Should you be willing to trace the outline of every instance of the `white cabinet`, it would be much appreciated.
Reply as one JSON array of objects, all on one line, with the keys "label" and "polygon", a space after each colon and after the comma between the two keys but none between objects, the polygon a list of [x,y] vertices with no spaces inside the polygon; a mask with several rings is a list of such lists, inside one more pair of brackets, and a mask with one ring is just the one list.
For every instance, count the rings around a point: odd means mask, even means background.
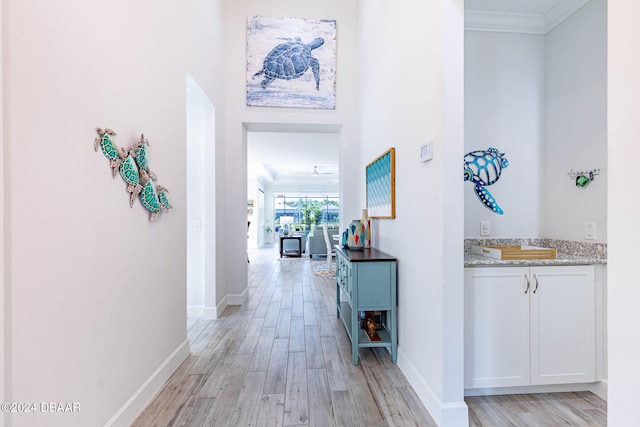
[{"label": "white cabinet", "polygon": [[593,266],[548,266],[542,267],[498,267],[465,269],[465,389],[591,382],[595,381],[596,327],[595,283]]}]

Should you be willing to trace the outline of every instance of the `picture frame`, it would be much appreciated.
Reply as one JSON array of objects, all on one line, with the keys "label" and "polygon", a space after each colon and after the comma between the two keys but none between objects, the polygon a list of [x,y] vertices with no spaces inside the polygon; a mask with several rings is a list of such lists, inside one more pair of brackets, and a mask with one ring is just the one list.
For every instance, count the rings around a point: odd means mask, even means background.
[{"label": "picture frame", "polygon": [[337,21],[333,19],[320,19],[265,16],[254,16],[247,19],[246,73],[246,105],[250,107],[271,107],[302,108],[336,110],[336,83]]},{"label": "picture frame", "polygon": [[392,147],[368,164],[365,169],[366,179],[366,200],[368,216],[371,218],[382,218],[395,219],[395,148]]}]

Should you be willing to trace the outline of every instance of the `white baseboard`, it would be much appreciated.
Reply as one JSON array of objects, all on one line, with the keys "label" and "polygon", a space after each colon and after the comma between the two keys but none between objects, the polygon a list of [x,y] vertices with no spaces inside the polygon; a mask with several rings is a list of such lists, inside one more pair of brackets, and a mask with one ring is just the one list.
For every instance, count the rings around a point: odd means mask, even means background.
[{"label": "white baseboard", "polygon": [[199,318],[210,319],[218,319],[220,314],[222,313],[227,306],[227,298],[225,297],[218,305],[214,307],[206,306],[187,306],[187,317]]},{"label": "white baseboard", "polygon": [[106,423],[105,426],[109,427],[130,426],[135,419],[144,409],[151,400],[158,392],[170,376],[187,357],[189,354],[189,343],[186,338],[165,360],[148,378],[139,388]]},{"label": "white baseboard", "polygon": [[519,394],[542,393],[572,392],[575,391],[589,391],[591,384],[587,383],[578,383],[574,384],[562,384],[540,385],[530,386],[508,387],[480,388],[482,389],[465,389],[465,396],[503,395],[508,394]]},{"label": "white baseboard", "polygon": [[226,308],[228,304],[227,302],[228,300],[226,296],[217,304],[217,306],[212,310],[215,310],[215,313],[210,314],[215,317],[206,317],[209,318],[218,319],[223,312]]},{"label": "white baseboard", "polygon": [[418,371],[414,364],[407,358],[402,350],[398,348],[398,365],[422,402],[438,426],[445,427],[466,427],[469,425],[468,416],[468,408],[464,400],[457,402],[447,403],[443,403]]},{"label": "white baseboard", "polygon": [[590,388],[589,390],[594,394],[606,401],[608,401],[608,381],[607,379],[603,379],[602,381],[595,383],[591,384]]},{"label": "white baseboard", "polygon": [[228,294],[226,298],[227,298],[228,305],[241,305],[247,302],[248,296],[248,287],[244,289],[244,291],[240,294]]},{"label": "white baseboard", "polygon": [[199,305],[197,306],[187,306],[187,317],[190,318],[199,318],[203,317],[204,306]]}]

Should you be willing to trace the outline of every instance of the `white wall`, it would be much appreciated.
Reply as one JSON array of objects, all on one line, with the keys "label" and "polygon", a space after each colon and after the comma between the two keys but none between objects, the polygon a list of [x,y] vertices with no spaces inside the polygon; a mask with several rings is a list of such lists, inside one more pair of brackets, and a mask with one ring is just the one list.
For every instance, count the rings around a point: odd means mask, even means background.
[{"label": "white wall", "polygon": [[637,243],[640,232],[638,217],[640,210],[640,200],[637,196],[637,160],[640,156],[640,122],[638,118],[638,101],[640,97],[640,58],[637,53],[640,36],[640,3],[610,1],[608,8],[608,175],[608,247],[609,255],[607,284],[608,288],[608,342],[609,378],[608,425],[625,427],[635,425],[640,417],[640,391],[638,387],[640,351],[640,329],[636,327],[640,302],[640,288],[637,284],[637,264],[640,257],[640,248]]},{"label": "white wall", "polygon": [[[591,0],[574,14],[546,35],[546,136],[544,150],[544,202],[543,237],[584,241],[585,222],[596,222],[597,241],[607,243],[607,203],[607,179],[610,169],[607,165],[606,105],[607,57],[607,33],[606,0]],[[600,167],[602,173],[584,188],[577,188],[567,175],[570,170],[589,170]]]},{"label": "white wall", "polygon": [[[6,352],[7,374],[5,400],[20,402],[80,402],[80,414],[20,414],[12,417],[12,426],[36,426],[103,425],[110,420],[116,425],[127,425],[186,354],[186,127],[185,74],[191,73],[215,103],[221,102],[223,77],[214,59],[222,57],[221,2],[197,0],[188,3],[116,0],[45,2],[30,0],[4,0],[3,30],[4,92],[6,223]],[[150,166],[169,190],[174,209],[152,224],[139,202],[130,208],[122,179],[113,179],[106,158],[93,150],[94,128],[107,126],[119,133],[115,140],[120,147],[132,144],[142,131],[150,140]]]},{"label": "white wall", "polygon": [[474,191],[474,185],[470,182],[464,183],[465,238],[480,238],[480,221],[490,220],[491,237],[498,238],[525,237],[540,237],[540,227],[542,203],[541,192],[542,149],[544,141],[545,39],[543,35],[489,32],[465,31],[465,153],[494,147],[504,152],[509,164],[495,184],[487,187],[503,210],[505,214],[499,215],[491,211],[479,200]]},{"label": "white wall", "polygon": [[[342,125],[340,136],[341,158],[341,162],[342,182],[350,184],[341,184],[344,200],[342,207],[349,217],[359,214],[362,202],[355,197],[353,184],[361,175],[360,169],[349,167],[357,158],[357,83],[361,73],[357,60],[357,3],[337,0],[310,3],[291,0],[282,1],[241,0],[226,3],[224,28],[228,46],[234,46],[225,50],[226,124],[226,161],[228,169],[227,181],[228,197],[226,201],[227,230],[238,230],[238,236],[243,236],[245,231],[247,175],[246,160],[247,155],[246,128],[243,124],[277,123],[286,124],[331,124]],[[337,93],[336,110],[328,110],[252,107],[246,107],[246,48],[247,18],[253,16],[272,16],[329,19],[337,20]],[[229,283],[228,295],[236,304],[245,301],[247,286],[246,251],[247,243],[245,238],[228,238],[227,243],[227,275],[235,279]]]},{"label": "white wall", "polygon": [[[381,0],[360,1],[361,85],[360,169],[390,147],[396,147],[396,219],[374,220],[372,226],[375,247],[398,257],[399,365],[435,420],[442,426],[468,426],[466,405],[463,400],[463,329],[462,322],[463,296],[462,289],[463,197],[461,161],[463,152],[463,2],[456,0],[423,1],[405,0],[391,3]],[[434,159],[427,163],[420,163],[420,146],[434,140]],[[358,185],[360,198],[364,202],[364,175],[348,185]]]}]

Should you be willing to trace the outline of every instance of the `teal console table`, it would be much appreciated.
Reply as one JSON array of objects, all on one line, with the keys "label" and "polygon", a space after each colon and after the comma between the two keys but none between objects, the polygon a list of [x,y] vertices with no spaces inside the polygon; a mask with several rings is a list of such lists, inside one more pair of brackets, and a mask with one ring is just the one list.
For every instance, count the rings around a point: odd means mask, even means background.
[{"label": "teal console table", "polygon": [[[393,363],[397,363],[397,289],[396,285],[397,263],[396,258],[376,249],[350,250],[336,244],[336,288],[337,316],[342,319],[352,343],[352,357],[354,366],[358,363],[358,353],[360,347],[386,347],[391,354]],[[381,312],[382,329],[376,331],[381,341],[372,341],[367,333],[360,325],[360,312],[366,311]]]}]

